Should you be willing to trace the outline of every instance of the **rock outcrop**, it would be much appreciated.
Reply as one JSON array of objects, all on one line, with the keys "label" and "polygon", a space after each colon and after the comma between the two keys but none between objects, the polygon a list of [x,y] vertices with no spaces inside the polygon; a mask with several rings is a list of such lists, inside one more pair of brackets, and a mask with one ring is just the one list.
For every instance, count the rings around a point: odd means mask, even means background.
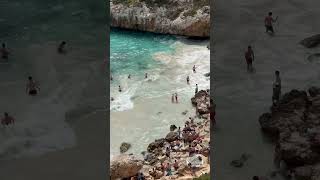
[{"label": "rock outcrop", "polygon": [[306,47],[308,48],[312,48],[318,46],[320,43],[320,34],[319,34],[312,36],[305,39],[300,42],[300,44],[301,44]]},{"label": "rock outcrop", "polygon": [[274,138],[276,143],[275,158],[278,162],[284,161],[288,168],[294,172],[298,179],[319,179],[320,169],[320,101],[320,89],[316,87],[313,87],[308,90],[309,94],[305,91],[292,90],[284,95],[277,106],[271,108],[271,112],[262,115],[259,120],[262,130],[268,135]]},{"label": "rock outcrop", "polygon": [[208,38],[210,33],[210,11],[209,0],[139,0],[113,0],[111,3],[111,27],[121,28],[133,30],[145,31],[157,33],[179,35],[191,37],[195,37]]},{"label": "rock outcrop", "polygon": [[195,95],[191,100],[192,104],[196,107],[196,110],[198,114],[201,118],[208,118],[210,113],[210,96],[209,91],[202,90],[195,94]]},{"label": "rock outcrop", "polygon": [[126,178],[134,176],[140,171],[143,166],[143,161],[139,159],[138,159],[134,156],[126,155],[122,154],[124,155],[115,156],[117,157],[113,158],[110,164],[110,169],[111,179],[113,180],[119,178]]}]

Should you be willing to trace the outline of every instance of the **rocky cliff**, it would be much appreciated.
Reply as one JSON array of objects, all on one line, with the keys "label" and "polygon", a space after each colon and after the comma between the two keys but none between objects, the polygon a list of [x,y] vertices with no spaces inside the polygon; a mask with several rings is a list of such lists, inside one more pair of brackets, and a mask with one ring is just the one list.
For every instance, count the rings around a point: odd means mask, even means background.
[{"label": "rocky cliff", "polygon": [[210,31],[210,13],[209,0],[113,0],[110,5],[111,7],[111,25],[112,27],[159,33],[166,34],[181,35],[191,37],[198,37],[205,38],[209,37]]},{"label": "rocky cliff", "polygon": [[264,113],[259,120],[262,130],[267,134],[276,139],[275,159],[277,163],[284,162],[287,166],[295,175],[297,180],[320,180],[320,88],[313,87],[308,90],[308,93],[305,91],[292,90],[284,95],[277,106],[272,108],[270,113]]}]

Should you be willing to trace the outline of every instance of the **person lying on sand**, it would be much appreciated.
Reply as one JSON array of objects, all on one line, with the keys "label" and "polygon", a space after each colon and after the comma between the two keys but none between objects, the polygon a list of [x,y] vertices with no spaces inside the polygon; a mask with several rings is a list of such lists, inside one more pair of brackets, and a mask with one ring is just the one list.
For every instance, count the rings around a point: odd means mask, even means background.
[{"label": "person lying on sand", "polygon": [[36,83],[30,75],[28,78],[28,82],[26,86],[26,93],[27,93],[32,96],[34,96],[38,94],[38,91],[40,91],[40,88]]},{"label": "person lying on sand", "polygon": [[267,34],[270,30],[271,34],[274,34],[273,24],[272,23],[277,21],[278,17],[275,19],[273,19],[272,14],[272,12],[270,12],[269,11],[268,16],[266,16],[264,21]]},{"label": "person lying on sand", "polygon": [[58,49],[58,53],[62,54],[66,53],[65,46],[66,46],[66,42],[64,41],[62,41],[59,45],[57,51]]},{"label": "person lying on sand", "polygon": [[5,111],[4,116],[1,121],[1,123],[3,126],[7,126],[11,124],[14,124],[15,121],[13,117],[9,116],[10,115],[6,112]]},{"label": "person lying on sand", "polygon": [[8,60],[9,51],[8,50],[6,47],[6,44],[4,43],[2,43],[2,48],[0,50],[2,59]]}]

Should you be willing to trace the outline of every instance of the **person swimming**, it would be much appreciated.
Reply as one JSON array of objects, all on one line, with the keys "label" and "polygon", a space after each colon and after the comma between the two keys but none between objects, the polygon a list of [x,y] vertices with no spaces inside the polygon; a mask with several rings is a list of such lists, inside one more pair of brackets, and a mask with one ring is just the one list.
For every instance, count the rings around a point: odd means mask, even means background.
[{"label": "person swimming", "polygon": [[65,46],[66,46],[66,42],[64,41],[62,41],[58,47],[58,53],[63,54],[61,53],[66,53]]},{"label": "person swimming", "polygon": [[7,48],[6,49],[6,44],[4,43],[2,43],[2,48],[0,50],[2,59],[6,59],[7,61],[9,53],[9,52]]},{"label": "person swimming", "polygon": [[26,86],[26,91],[29,95],[34,96],[38,94],[38,91],[40,91],[40,87],[36,85],[36,83],[30,75],[28,78],[28,82]]},{"label": "person swimming", "polygon": [[122,92],[121,86],[119,84],[119,88],[118,91],[121,92]]},{"label": "person swimming", "polygon": [[13,117],[9,116],[10,115],[6,112],[5,111],[4,116],[1,121],[1,124],[5,126],[7,126],[11,124],[14,124],[15,121]]}]

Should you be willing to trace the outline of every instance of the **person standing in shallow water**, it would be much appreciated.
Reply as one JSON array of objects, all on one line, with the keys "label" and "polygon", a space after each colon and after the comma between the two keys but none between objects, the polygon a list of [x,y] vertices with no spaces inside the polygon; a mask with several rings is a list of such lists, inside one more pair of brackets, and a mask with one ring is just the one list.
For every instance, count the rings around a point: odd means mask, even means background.
[{"label": "person standing in shallow water", "polygon": [[189,84],[190,79],[188,75],[186,79],[187,81],[188,86]]},{"label": "person standing in shallow water", "polygon": [[275,71],[275,75],[276,77],[275,81],[273,85],[273,92],[272,99],[273,105],[275,105],[279,102],[281,94],[281,82],[280,73],[279,71]]},{"label": "person standing in shallow water", "polygon": [[199,93],[198,92],[198,85],[196,83],[195,94]]},{"label": "person standing in shallow water", "polygon": [[196,66],[194,64],[193,69],[193,73],[196,73]]},{"label": "person standing in shallow water", "polygon": [[8,60],[9,52],[7,48],[6,49],[6,44],[4,43],[2,43],[2,46],[1,51],[0,49],[2,59],[7,60]]},{"label": "person standing in shallow water", "polygon": [[58,53],[62,54],[66,53],[65,46],[66,46],[66,42],[64,41],[62,41],[58,47]]},{"label": "person standing in shallow water", "polygon": [[178,102],[178,95],[179,94],[175,93],[175,98],[177,104]]},{"label": "person standing in shallow water", "polygon": [[174,96],[176,95],[172,94],[171,101],[173,104],[174,102]]},{"label": "person standing in shallow water", "polygon": [[145,73],[145,79],[149,78],[148,77],[148,73]]},{"label": "person standing in shallow water", "polygon": [[7,126],[11,124],[14,124],[15,121],[13,117],[9,116],[10,115],[6,112],[5,111],[4,116],[1,121],[1,123],[3,126]]},{"label": "person standing in shallow water", "polygon": [[131,75],[129,73],[128,78],[129,79],[131,79]]},{"label": "person standing in shallow water", "polygon": [[38,94],[38,91],[40,91],[40,87],[39,86],[38,87],[36,83],[30,75],[28,78],[28,82],[26,86],[26,93],[30,94],[28,95],[34,96]]},{"label": "person standing in shallow water", "polygon": [[247,64],[247,70],[248,72],[252,72],[253,71],[253,67],[252,64],[254,60],[254,54],[251,46],[248,46],[248,48],[246,52],[245,53],[245,57]]},{"label": "person standing in shallow water", "polygon": [[266,16],[264,21],[266,30],[266,34],[267,33],[270,31],[273,36],[274,32],[274,31],[272,23],[277,21],[278,17],[275,18],[277,19],[273,19],[272,14],[272,12],[270,12],[269,11],[268,16]]}]

